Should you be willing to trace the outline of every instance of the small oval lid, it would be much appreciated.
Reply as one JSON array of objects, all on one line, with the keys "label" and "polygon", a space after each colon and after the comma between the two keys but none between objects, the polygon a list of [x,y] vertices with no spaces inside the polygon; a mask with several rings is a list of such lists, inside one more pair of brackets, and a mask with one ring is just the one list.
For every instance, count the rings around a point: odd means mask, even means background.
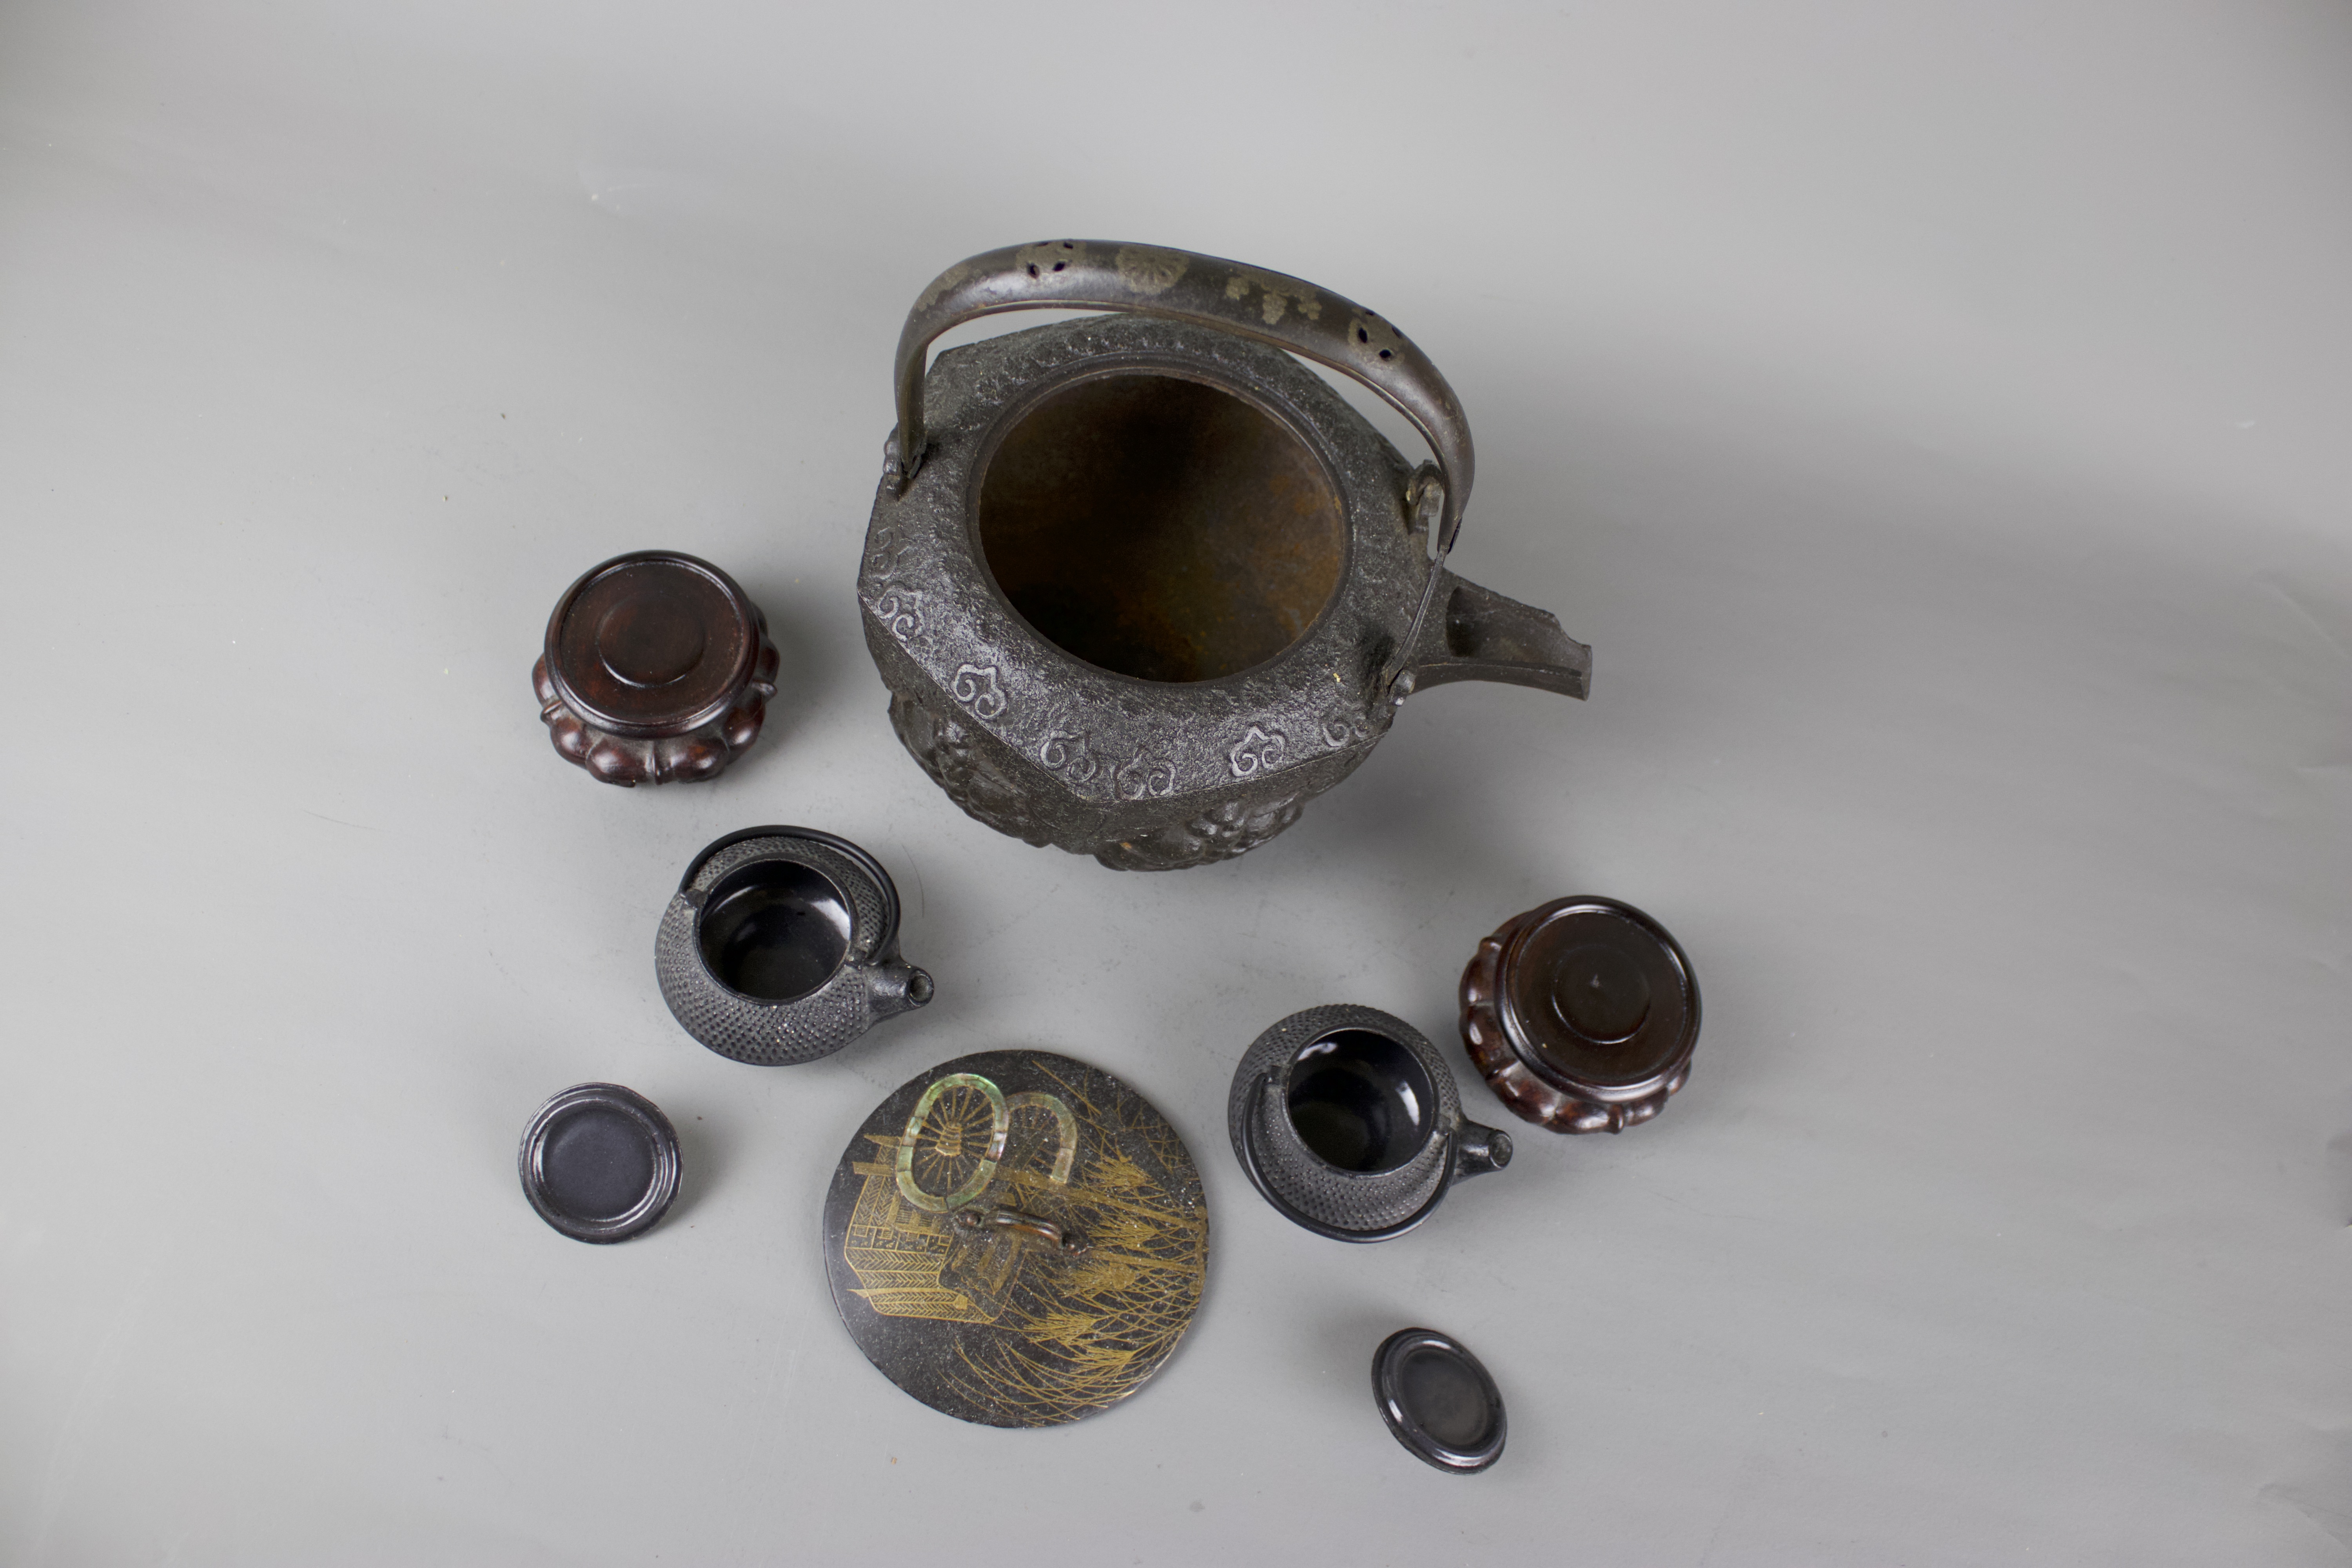
[{"label": "small oval lid", "polygon": [[1563,1131],[1616,1131],[1652,1118],[1685,1082],[1700,1025],[1700,996],[1689,959],[1665,928],[1636,908],[1605,898],[1580,896],[1557,900],[1516,917],[1484,941],[1465,971],[1461,990],[1462,1026],[1469,1055],[1497,1095],[1524,1119]]},{"label": "small oval lid", "polygon": [[700,559],[675,552],[647,551],[615,557],[592,569],[567,589],[550,617],[533,682],[558,752],[606,782],[626,784],[709,778],[757,740],[780,661],[762,614],[728,574]]},{"label": "small oval lid", "polygon": [[1181,1136],[1151,1105],[1117,1078],[1062,1055],[1024,1050],[983,1052],[946,1062],[906,1082],[868,1116],[837,1163],[825,1203],[824,1249],[835,1305],[853,1340],[883,1373],[914,1398],[962,1420],[1010,1428],[1076,1421],[1133,1394],[1171,1355],[1202,1300],[1208,1248],[1208,1211],[1197,1170]]},{"label": "small oval lid", "polygon": [[1454,1474],[1475,1473],[1490,1467],[1500,1458],[1507,1437],[1507,1414],[1498,1389],[1478,1359],[1453,1337],[1429,1329],[1409,1328],[1389,1336],[1377,1350],[1370,1368],[1374,1393],[1383,1420],[1402,1447],[1434,1468]]},{"label": "small oval lid", "polygon": [[563,1235],[589,1243],[617,1243],[657,1225],[676,1196],[682,1167],[677,1138],[670,1122],[656,1104],[621,1085],[588,1082],[561,1091],[543,1105],[526,1128],[519,1151],[520,1175],[525,1194],[543,1221]]}]

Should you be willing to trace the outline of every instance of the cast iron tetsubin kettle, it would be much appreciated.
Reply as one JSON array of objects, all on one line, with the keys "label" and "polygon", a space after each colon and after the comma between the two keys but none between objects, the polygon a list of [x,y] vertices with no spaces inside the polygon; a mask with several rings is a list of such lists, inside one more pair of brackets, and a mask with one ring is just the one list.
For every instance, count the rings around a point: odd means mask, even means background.
[{"label": "cast iron tetsubin kettle", "polygon": [[[909,752],[966,812],[1000,831],[1127,869],[1171,869],[1233,858],[1271,838],[1368,755],[1411,690],[1467,679],[1507,681],[1583,698],[1591,657],[1549,615],[1456,578],[1444,567],[1471,488],[1474,453],[1465,416],[1442,374],[1400,331],[1363,307],[1296,279],[1191,253],[1101,241],[1054,240],[993,251],[950,267],[916,300],[896,354],[898,423],[872,517],[859,586],[868,645],[891,694],[892,723]],[[1437,458],[1416,468],[1292,353],[1339,369],[1378,393],[1413,421]],[[1117,312],[1022,331],[946,352],[926,372],[927,347],[949,328],[983,315],[1040,307]]]}]

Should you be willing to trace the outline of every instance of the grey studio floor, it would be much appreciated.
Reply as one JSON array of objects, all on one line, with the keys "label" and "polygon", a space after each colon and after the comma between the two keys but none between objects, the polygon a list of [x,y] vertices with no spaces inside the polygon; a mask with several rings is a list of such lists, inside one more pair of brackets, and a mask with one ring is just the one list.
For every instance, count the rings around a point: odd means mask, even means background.
[{"label": "grey studio floor", "polygon": [[[0,796],[0,1562],[13,1563],[2339,1563],[2352,1556],[2352,10],[2270,0],[1576,0],[1561,6],[15,4],[0,8],[0,629],[10,745]],[[1298,275],[1381,310],[1444,369],[1479,443],[1461,574],[1544,607],[1596,650],[1590,703],[1495,685],[1424,692],[1362,768],[1265,848],[1215,868],[1134,876],[997,836],[961,815],[895,742],[853,595],[902,316],[934,272],[977,250],[1060,234],[1174,245]],[[1008,1432],[949,1420],[885,1382],[835,1320],[817,1247],[823,1184],[857,1123],[894,1086],[954,1055],[1017,1045],[1067,1052],[1125,1077],[1190,1142],[1213,1216],[1205,1304],[1156,1382],[1083,1424]],[[1250,1039],[1296,1008],[1350,1000],[1403,1015],[1450,1053],[1473,1116],[1506,1121],[1460,1051],[1454,988],[1477,939],[1521,909],[1573,891],[1647,908],[1692,953],[1707,1008],[1693,1077],[1660,1120],[1615,1138],[1521,1133],[1517,1160],[1391,1245],[1349,1247],[1287,1226],[1250,1190],[1223,1133],[1228,1076]],[[719,834],[765,821],[814,824],[868,846],[897,877],[936,1003],[814,1066],[760,1070],[698,1048],[655,989],[654,927],[686,861]],[[652,546],[718,561],[767,609],[784,658],[765,737],[717,783],[622,792],[552,752],[528,679],[554,599],[590,563]],[[642,1090],[680,1124],[688,1175],[664,1226],[612,1248],[558,1237],[517,1190],[515,1140],[544,1096],[599,1078]],[[1372,1347],[1411,1323],[1460,1335],[1508,1399],[1509,1448],[1483,1477],[1440,1475],[1391,1441],[1369,1395]]]}]

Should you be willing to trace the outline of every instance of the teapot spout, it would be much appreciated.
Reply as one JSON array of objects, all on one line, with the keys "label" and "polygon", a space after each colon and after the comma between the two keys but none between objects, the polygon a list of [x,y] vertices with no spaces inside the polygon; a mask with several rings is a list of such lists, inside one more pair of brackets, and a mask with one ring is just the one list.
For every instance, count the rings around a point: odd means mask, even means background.
[{"label": "teapot spout", "polygon": [[871,1016],[877,1020],[903,1014],[929,1004],[934,993],[933,978],[926,972],[894,956],[870,969],[868,978]]},{"label": "teapot spout", "polygon": [[1567,636],[1554,615],[1460,579],[1439,566],[1441,576],[1435,597],[1443,612],[1430,616],[1393,689],[1400,699],[1415,690],[1463,680],[1489,680],[1532,687],[1582,700],[1590,694],[1591,648]]},{"label": "teapot spout", "polygon": [[1461,1180],[1500,1170],[1508,1165],[1512,1157],[1512,1141],[1507,1132],[1465,1120],[1460,1123],[1454,1152],[1454,1179]]}]

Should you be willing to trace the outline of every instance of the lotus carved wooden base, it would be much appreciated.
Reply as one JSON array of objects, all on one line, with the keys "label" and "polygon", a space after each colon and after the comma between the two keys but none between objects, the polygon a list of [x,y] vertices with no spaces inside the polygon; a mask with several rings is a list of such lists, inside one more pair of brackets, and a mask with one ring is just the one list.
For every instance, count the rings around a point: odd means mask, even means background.
[{"label": "lotus carved wooden base", "polygon": [[1558,900],[1514,918],[1480,943],[1460,983],[1461,1028],[1468,1055],[1499,1099],[1522,1119],[1560,1132],[1614,1132],[1654,1118],[1686,1082],[1699,1026],[1699,994],[1687,958],[1665,930],[1636,909],[1609,900],[1587,897]]}]

